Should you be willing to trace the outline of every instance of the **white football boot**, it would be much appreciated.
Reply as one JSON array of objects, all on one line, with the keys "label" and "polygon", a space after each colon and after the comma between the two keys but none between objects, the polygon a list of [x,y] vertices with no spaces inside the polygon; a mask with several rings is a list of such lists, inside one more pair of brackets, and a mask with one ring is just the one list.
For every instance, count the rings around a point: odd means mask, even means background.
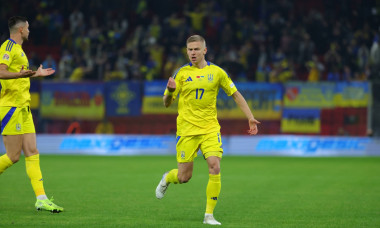
[{"label": "white football boot", "polygon": [[213,214],[205,214],[205,215],[204,219],[203,224],[216,225],[221,225],[221,223],[216,220],[215,219],[213,216]]},{"label": "white football boot", "polygon": [[169,172],[165,172],[156,189],[156,198],[161,199],[163,198],[168,187],[170,183],[167,183],[166,181],[166,177],[168,173]]}]

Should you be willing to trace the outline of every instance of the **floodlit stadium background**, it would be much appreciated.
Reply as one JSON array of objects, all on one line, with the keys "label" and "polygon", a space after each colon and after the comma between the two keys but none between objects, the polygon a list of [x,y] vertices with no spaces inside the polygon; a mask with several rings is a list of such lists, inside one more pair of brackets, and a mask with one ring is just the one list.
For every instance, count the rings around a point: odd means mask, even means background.
[{"label": "floodlit stadium background", "polygon": [[379,5],[374,1],[321,1],[307,2],[300,0],[256,1],[180,1],[168,0],[163,4],[157,1],[84,1],[23,1],[1,2],[0,38],[2,42],[8,38],[7,19],[13,15],[22,15],[27,17],[30,23],[30,40],[23,46],[29,59],[30,68],[34,69],[41,63],[46,67],[53,67],[58,72],[52,77],[41,80],[32,80],[31,90],[33,111],[38,138],[38,146],[41,153],[118,155],[161,154],[174,154],[176,106],[166,109],[162,103],[162,96],[168,77],[179,67],[187,62],[184,49],[186,38],[193,34],[200,34],[206,38],[208,50],[207,60],[225,68],[251,107],[256,118],[262,122],[259,128],[259,136],[247,137],[248,123],[231,98],[220,92],[218,102],[218,117],[221,123],[225,154],[252,155],[331,156],[347,155],[352,156],[377,155],[376,146],[379,142],[380,126],[380,95]]},{"label": "floodlit stadium background", "polygon": [[[0,175],[0,227],[149,227],[160,228],[201,227],[205,205],[205,191],[208,179],[208,166],[201,156],[195,159],[193,177],[188,184],[170,186],[164,199],[157,201],[154,192],[163,172],[176,167],[175,148],[176,106],[167,109],[163,107],[162,96],[167,80],[174,70],[187,62],[184,47],[187,36],[197,33],[206,37],[208,52],[206,58],[226,70],[248,102],[255,116],[261,123],[258,136],[247,136],[248,123],[232,100],[221,91],[218,101],[218,115],[221,125],[224,154],[221,165],[222,189],[214,215],[224,228],[305,227],[380,227],[380,149],[380,58],[378,43],[380,5],[378,0],[322,0],[316,1],[294,0],[139,0],[65,0],[2,0],[0,4],[0,42],[8,38],[7,18],[14,15],[28,16],[31,34],[23,47],[29,59],[31,69],[35,69],[41,62],[46,67],[53,67],[58,71],[53,77],[31,81],[32,107],[37,133],[37,146],[41,154],[41,167],[46,193],[66,210],[55,215],[34,211],[34,196],[25,171],[25,158]],[[6,151],[0,141],[0,155]]]}]

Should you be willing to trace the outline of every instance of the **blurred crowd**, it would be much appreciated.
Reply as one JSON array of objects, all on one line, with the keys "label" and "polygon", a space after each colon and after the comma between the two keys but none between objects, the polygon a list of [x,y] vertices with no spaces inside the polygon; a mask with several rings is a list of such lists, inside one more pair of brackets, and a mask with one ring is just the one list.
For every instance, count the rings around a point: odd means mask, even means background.
[{"label": "blurred crowd", "polygon": [[[193,34],[200,34],[206,38],[208,52],[206,59],[224,68],[235,81],[285,82],[289,80],[318,81],[329,81],[380,80],[379,16],[380,4],[376,5],[376,1],[360,0],[325,0],[315,1],[293,0],[243,0],[239,1],[225,0],[166,0],[162,1],[148,0],[110,1],[98,0],[69,0],[65,1],[41,0],[2,1],[0,11],[0,37],[2,42],[9,37],[6,20],[11,16],[18,15],[27,17],[30,24],[30,41],[24,45],[34,51],[27,53],[31,68],[36,67],[41,63],[46,67],[51,67],[57,70],[56,80],[76,81],[87,80],[144,80],[167,79],[179,67],[187,63],[185,43],[187,37]],[[49,48],[38,49],[42,45]]]}]

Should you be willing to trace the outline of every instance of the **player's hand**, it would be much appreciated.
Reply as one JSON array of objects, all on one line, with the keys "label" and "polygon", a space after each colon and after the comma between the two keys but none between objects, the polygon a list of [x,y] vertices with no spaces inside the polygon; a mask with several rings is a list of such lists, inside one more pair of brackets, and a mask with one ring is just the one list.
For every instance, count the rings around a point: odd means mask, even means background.
[{"label": "player's hand", "polygon": [[248,120],[250,129],[248,130],[248,134],[251,135],[256,135],[258,133],[258,129],[257,125],[261,123],[260,122],[254,118],[251,118]]},{"label": "player's hand", "polygon": [[174,92],[176,89],[176,84],[175,80],[171,77],[170,77],[167,84],[167,88],[169,92]]},{"label": "player's hand", "polygon": [[38,68],[36,72],[32,77],[43,77],[51,75],[55,73],[55,70],[51,68],[49,68],[43,69],[42,65],[41,64],[39,68]]},{"label": "player's hand", "polygon": [[23,65],[20,71],[21,77],[29,77],[33,76],[36,72],[31,70],[24,70],[24,66]]}]

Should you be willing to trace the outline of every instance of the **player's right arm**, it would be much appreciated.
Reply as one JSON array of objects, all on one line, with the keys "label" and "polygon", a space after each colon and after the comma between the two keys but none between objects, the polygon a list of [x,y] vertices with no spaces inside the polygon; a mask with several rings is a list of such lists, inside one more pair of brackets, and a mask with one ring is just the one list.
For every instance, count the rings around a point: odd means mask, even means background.
[{"label": "player's right arm", "polygon": [[29,77],[33,76],[35,73],[35,71],[29,70],[24,70],[24,66],[20,71],[21,72],[9,72],[8,70],[8,66],[5,64],[0,64],[0,79],[13,79]]},{"label": "player's right arm", "polygon": [[176,71],[173,75],[173,76],[169,78],[163,97],[163,100],[165,107],[169,107],[177,97],[180,92],[182,88],[182,84],[181,80],[183,72],[180,70],[184,67],[181,67],[176,70]]},{"label": "player's right arm", "polygon": [[167,86],[168,93],[163,96],[163,99],[165,107],[169,107],[172,104],[173,100],[173,96],[174,92],[176,89],[176,83],[175,81],[171,76],[168,81]]}]

